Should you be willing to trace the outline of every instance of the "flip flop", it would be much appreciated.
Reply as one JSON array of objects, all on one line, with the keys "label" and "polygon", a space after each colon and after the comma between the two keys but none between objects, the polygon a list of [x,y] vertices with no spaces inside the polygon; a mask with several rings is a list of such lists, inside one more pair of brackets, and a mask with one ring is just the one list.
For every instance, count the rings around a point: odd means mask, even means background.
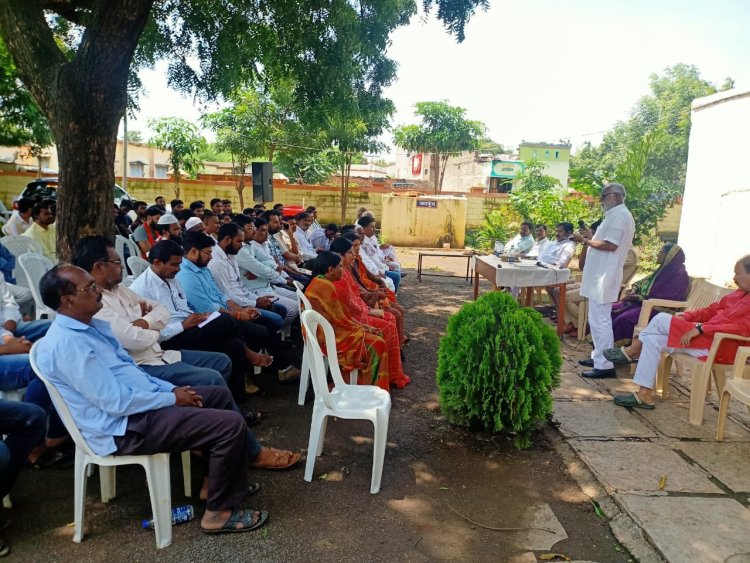
[{"label": "flip flop", "polygon": [[606,349],[603,353],[604,357],[608,360],[617,365],[628,365],[633,363],[633,359],[629,357],[625,351],[625,347]]},{"label": "flip flop", "polygon": [[647,410],[652,410],[655,408],[655,404],[644,403],[637,395],[634,391],[633,393],[620,395],[616,395],[613,400],[614,403],[619,406],[631,408],[641,408]]},{"label": "flip flop", "polygon": [[272,449],[273,459],[271,462],[265,462],[261,464],[257,461],[250,462],[248,466],[249,468],[258,469],[281,470],[289,468],[293,466],[299,462],[301,458],[301,454],[295,452],[278,450]]},{"label": "flip flop", "polygon": [[[255,511],[251,509],[236,509],[232,511],[229,519],[222,528],[216,529],[208,529],[201,527],[201,531],[206,534],[211,535],[229,533],[236,533],[252,531],[259,528],[265,524],[269,516],[267,511],[259,511],[259,515],[257,521],[253,524],[253,515]],[[242,524],[241,528],[236,527],[240,524]]]}]

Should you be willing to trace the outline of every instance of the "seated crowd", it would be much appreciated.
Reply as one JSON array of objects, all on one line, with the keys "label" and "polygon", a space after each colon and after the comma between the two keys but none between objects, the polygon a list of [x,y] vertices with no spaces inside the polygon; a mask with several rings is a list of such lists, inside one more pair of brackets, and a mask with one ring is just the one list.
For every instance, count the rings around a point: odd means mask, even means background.
[{"label": "seated crowd", "polygon": [[[31,368],[28,351],[38,339],[38,366],[61,394],[83,436],[97,455],[129,455],[200,450],[205,472],[200,498],[207,503],[200,527],[207,533],[253,530],[265,524],[267,512],[241,508],[247,496],[258,490],[258,483],[248,483],[248,469],[283,469],[296,465],[302,456],[298,452],[261,446],[248,427],[259,423],[264,416],[247,405],[248,396],[260,391],[250,378],[263,370],[282,383],[299,382],[300,373],[294,352],[301,339],[298,292],[302,287],[308,300],[335,328],[339,362],[345,374],[357,369],[359,383],[402,389],[410,382],[403,370],[405,336],[404,311],[396,295],[402,275],[392,246],[378,244],[372,213],[361,213],[356,225],[319,224],[315,207],[286,218],[281,203],[266,211],[262,203],[234,214],[229,200],[193,201],[187,208],[180,199],[171,200],[169,212],[162,196],[153,204],[124,201],[114,213],[116,234],[132,238],[149,266],[127,286],[123,277],[128,271],[112,240],[104,236],[85,236],[75,246],[70,264],[56,265],[38,283],[43,303],[57,313],[53,320],[26,321],[18,302],[30,298],[8,278],[14,266],[14,257],[0,246],[0,288],[3,342],[0,346],[0,391],[25,390],[23,402],[0,400],[0,433],[9,435],[0,444],[0,499],[9,492],[22,468],[29,462],[40,466],[58,461],[69,437],[44,385]],[[45,201],[30,206],[24,202],[9,232],[38,237],[47,254],[47,240],[54,242],[54,206]],[[10,548],[0,540],[0,557]]]}]

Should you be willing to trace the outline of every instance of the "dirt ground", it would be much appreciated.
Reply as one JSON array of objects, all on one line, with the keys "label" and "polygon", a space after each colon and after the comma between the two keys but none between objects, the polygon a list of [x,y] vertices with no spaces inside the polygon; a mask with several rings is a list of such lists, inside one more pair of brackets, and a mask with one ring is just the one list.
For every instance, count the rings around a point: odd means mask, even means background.
[{"label": "dirt ground", "polygon": [[[255,472],[250,479],[261,483],[262,491],[249,499],[248,505],[270,511],[270,522],[262,531],[213,537],[200,534],[198,520],[174,527],[173,545],[157,552],[152,532],[140,530],[139,521],[151,515],[143,471],[137,467],[118,468],[118,497],[106,505],[100,502],[98,475],[89,478],[86,521],[88,533],[82,544],[72,544],[73,480],[72,469],[25,470],[13,494],[13,525],[1,534],[14,546],[9,561],[137,561],[158,559],[169,561],[379,561],[398,560],[421,561],[529,561],[529,532],[500,532],[483,527],[527,527],[532,509],[547,503],[569,537],[549,549],[533,550],[536,556],[549,552],[562,553],[575,560],[628,561],[629,557],[568,473],[560,457],[539,431],[531,448],[519,453],[506,437],[473,433],[450,425],[440,414],[435,378],[437,349],[449,315],[471,297],[470,286],[461,278],[423,278],[422,284],[416,281],[416,252],[401,256],[408,273],[400,297],[408,311],[407,371],[413,382],[404,390],[394,392],[381,493],[369,495],[372,429],[368,422],[330,421],[323,456],[316,461],[312,484],[303,481],[303,465],[286,472]],[[254,429],[265,444],[306,450],[312,405],[296,406],[297,386],[280,386],[260,377],[256,382],[265,393],[250,403],[269,417]],[[183,498],[179,456],[172,456],[172,505],[193,503],[199,515],[204,508],[198,500]],[[439,266],[441,273],[465,270],[461,260],[434,260],[427,265]],[[194,492],[199,486],[198,466],[194,464]]]}]

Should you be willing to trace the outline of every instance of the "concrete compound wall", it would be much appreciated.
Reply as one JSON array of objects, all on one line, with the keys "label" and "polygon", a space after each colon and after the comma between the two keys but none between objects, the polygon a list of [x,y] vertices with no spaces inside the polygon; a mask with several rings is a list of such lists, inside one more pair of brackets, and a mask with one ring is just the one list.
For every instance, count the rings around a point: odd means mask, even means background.
[{"label": "concrete compound wall", "polygon": [[[321,223],[340,223],[340,188],[334,186],[287,184],[283,181],[274,180],[274,201],[265,203],[268,208],[276,202],[288,205],[317,206],[318,218]],[[212,197],[232,200],[233,209],[240,211],[239,197],[233,181],[207,180],[182,180],[180,198],[187,203],[201,199],[207,204]],[[442,193],[442,196],[460,195],[465,200],[465,229],[475,229],[482,225],[485,214],[510,203],[508,194],[483,193],[481,189],[467,194]],[[383,217],[383,197],[398,192],[377,186],[365,188],[350,188],[347,218],[347,222],[354,222],[357,208],[363,206],[371,210],[380,221]],[[161,194],[168,202],[174,198],[173,184],[171,180],[141,179],[129,179],[127,189],[133,198],[152,203]],[[18,196],[26,185],[37,176],[33,173],[0,170],[0,199],[9,209],[14,197]],[[669,232],[676,232],[679,221],[679,206],[675,206],[659,226],[666,225]],[[245,206],[252,206],[252,187],[248,184],[244,191]],[[436,241],[446,237],[449,233],[439,232],[432,238]],[[117,183],[121,184],[121,178],[116,178]],[[426,198],[432,197],[427,193]]]}]

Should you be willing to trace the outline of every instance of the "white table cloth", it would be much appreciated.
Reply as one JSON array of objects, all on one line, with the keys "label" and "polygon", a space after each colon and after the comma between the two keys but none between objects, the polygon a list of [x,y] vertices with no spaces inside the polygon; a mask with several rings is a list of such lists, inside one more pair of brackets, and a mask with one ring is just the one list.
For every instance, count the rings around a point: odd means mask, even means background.
[{"label": "white table cloth", "polygon": [[502,262],[497,256],[477,256],[475,260],[483,262],[496,270],[496,276],[494,282],[496,286],[515,287],[534,287],[555,285],[567,282],[571,278],[569,269],[559,269],[552,266],[545,268],[537,266],[535,260],[523,260],[519,263]]}]

